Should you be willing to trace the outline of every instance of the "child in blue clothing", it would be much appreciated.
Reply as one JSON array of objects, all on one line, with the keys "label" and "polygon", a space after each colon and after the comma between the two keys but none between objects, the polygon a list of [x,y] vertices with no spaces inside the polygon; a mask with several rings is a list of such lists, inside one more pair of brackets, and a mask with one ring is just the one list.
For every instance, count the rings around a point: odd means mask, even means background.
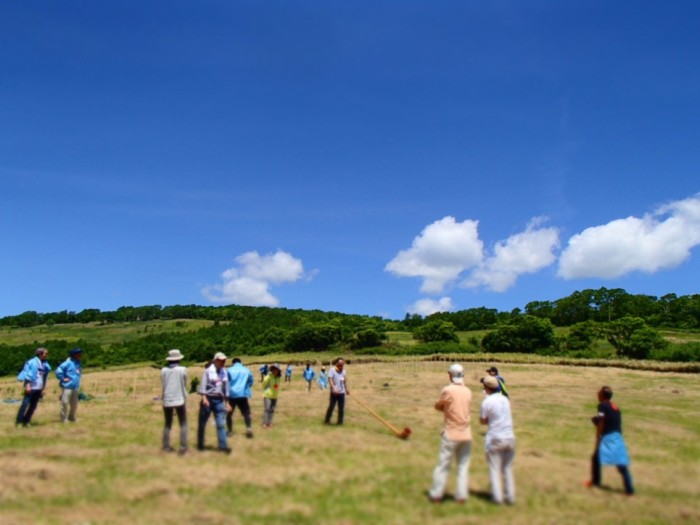
[{"label": "child in blue clothing", "polygon": [[328,376],[325,367],[322,366],[319,373],[318,377],[317,382],[321,391],[323,391],[329,387],[328,380]]}]

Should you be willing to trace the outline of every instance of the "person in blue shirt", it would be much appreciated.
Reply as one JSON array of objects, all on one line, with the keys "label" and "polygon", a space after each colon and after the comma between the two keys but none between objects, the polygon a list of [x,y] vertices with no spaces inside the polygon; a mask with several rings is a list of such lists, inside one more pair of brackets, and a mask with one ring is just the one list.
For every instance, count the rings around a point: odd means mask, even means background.
[{"label": "person in blue shirt", "polygon": [[76,421],[76,415],[79,398],[79,394],[82,371],[81,358],[82,360],[82,349],[75,348],[70,351],[70,356],[60,365],[56,368],[56,376],[59,382],[61,388],[60,403],[60,418],[63,423]]},{"label": "person in blue shirt", "polygon": [[244,366],[239,358],[233,358],[232,365],[227,371],[229,378],[229,396],[228,400],[231,410],[227,415],[226,422],[228,434],[229,436],[233,434],[233,413],[237,407],[243,416],[246,427],[246,437],[253,438],[251,411],[249,401],[252,396],[251,389],[254,383],[253,373],[248,368]]},{"label": "person in blue shirt", "polygon": [[287,365],[285,372],[285,377],[284,381],[287,382],[291,382],[292,374],[293,367],[291,363]]},{"label": "person in blue shirt", "polygon": [[31,426],[31,420],[33,415],[40,400],[43,396],[47,378],[51,368],[46,359],[49,351],[45,348],[38,348],[35,353],[35,357],[27,361],[19,375],[18,380],[22,381],[24,393],[22,402],[19,409],[16,419],[16,425],[21,425],[25,427]]},{"label": "person in blue shirt", "polygon": [[311,391],[311,387],[316,375],[314,369],[312,368],[310,363],[307,363],[306,367],[303,372],[303,375],[304,379],[307,383],[307,391]]},{"label": "person in blue shirt", "polygon": [[269,372],[269,368],[268,364],[265,363],[259,367],[260,377],[260,382],[263,382],[265,377],[268,373]]}]

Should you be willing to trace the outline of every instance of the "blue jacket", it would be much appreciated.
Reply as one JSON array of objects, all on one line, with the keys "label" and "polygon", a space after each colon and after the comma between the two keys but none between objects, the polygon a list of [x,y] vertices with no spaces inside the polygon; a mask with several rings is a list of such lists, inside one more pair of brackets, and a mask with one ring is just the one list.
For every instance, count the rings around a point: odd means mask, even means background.
[{"label": "blue jacket", "polygon": [[229,398],[249,398],[252,396],[251,389],[254,383],[254,378],[251,371],[240,363],[236,363],[228,368],[229,382]]},{"label": "blue jacket", "polygon": [[[80,361],[68,357],[62,364],[58,366],[55,372],[57,378],[59,382],[60,387],[75,390],[79,389],[80,385],[82,369]],[[68,378],[68,382],[64,380]]]},{"label": "blue jacket", "polygon": [[39,379],[41,375],[41,390],[45,387],[49,372],[51,371],[51,367],[47,361],[42,362],[37,355],[27,361],[17,378],[20,381],[27,382],[33,385],[33,388],[39,385]]},{"label": "blue jacket", "polygon": [[315,371],[311,368],[305,368],[303,372],[303,376],[306,381],[313,381],[315,377]]}]

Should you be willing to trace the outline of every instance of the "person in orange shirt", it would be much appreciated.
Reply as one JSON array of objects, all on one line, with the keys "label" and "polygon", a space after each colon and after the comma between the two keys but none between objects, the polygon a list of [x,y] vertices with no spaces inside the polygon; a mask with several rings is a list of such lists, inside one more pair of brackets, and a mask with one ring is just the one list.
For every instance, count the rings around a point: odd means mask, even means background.
[{"label": "person in orange shirt", "polygon": [[429,495],[431,502],[440,503],[443,499],[448,476],[453,457],[457,464],[457,484],[455,494],[455,501],[461,504],[465,503],[469,496],[468,487],[468,474],[471,451],[472,437],[470,422],[471,403],[472,395],[470,389],[464,385],[464,370],[460,364],[453,364],[448,371],[450,384],[442,389],[439,399],[435,404],[435,409],[442,412],[444,417],[444,426],[438,460],[433,473],[433,480]]}]

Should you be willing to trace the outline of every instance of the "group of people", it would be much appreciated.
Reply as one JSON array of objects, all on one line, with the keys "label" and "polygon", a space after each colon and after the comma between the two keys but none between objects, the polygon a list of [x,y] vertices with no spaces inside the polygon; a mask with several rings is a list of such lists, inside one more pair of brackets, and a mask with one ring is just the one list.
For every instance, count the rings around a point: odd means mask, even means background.
[{"label": "group of people", "polygon": [[[16,426],[31,427],[31,421],[39,402],[43,398],[49,375],[52,369],[47,359],[49,351],[44,347],[36,349],[34,357],[26,361],[17,378],[23,384],[23,398],[16,417]],[[55,372],[61,391],[59,399],[60,406],[59,413],[60,421],[65,422],[76,422],[76,415],[82,370],[81,363],[82,349],[74,348],[70,352],[66,360],[59,365]]]},{"label": "group of people", "polygon": [[[454,458],[457,465],[457,483],[454,497],[456,502],[463,504],[469,497],[468,480],[472,441],[471,414],[472,392],[464,383],[464,370],[461,364],[454,364],[448,369],[449,385],[443,388],[435,405],[436,410],[443,412],[444,425],[438,461],[434,470],[432,484],[428,495],[433,503],[443,502],[449,469]],[[513,463],[515,447],[515,437],[509,399],[505,395],[497,371],[492,369],[489,375],[481,380],[486,396],[481,405],[479,420],[481,424],[488,425],[485,441],[486,455],[489,466],[493,502],[500,504],[504,501],[502,478],[505,477],[505,501],[511,504],[515,504],[515,484],[513,472]]]},{"label": "group of people", "polygon": [[[233,434],[233,412],[237,408],[243,417],[246,427],[246,437],[253,438],[251,410],[249,401],[254,380],[252,372],[241,363],[240,359],[234,358],[229,369],[225,367],[227,358],[225,354],[218,352],[204,370],[198,389],[200,398],[197,433],[197,450],[205,450],[205,432],[208,419],[213,415],[217,432],[218,449],[227,454],[232,453],[226,438]],[[167,365],[161,369],[162,399],[164,418],[162,441],[162,447],[165,452],[174,452],[170,439],[174,416],[177,415],[180,429],[180,440],[178,453],[182,455],[188,453],[188,433],[186,404],[188,397],[188,370],[180,364],[184,357],[179,349],[172,349],[166,358]],[[273,412],[279,388],[279,365],[272,365],[264,383],[265,413],[264,425]]]},{"label": "group of people", "polygon": [[[457,464],[456,488],[454,498],[457,503],[464,504],[469,497],[468,482],[472,440],[471,421],[471,392],[464,382],[464,370],[461,364],[454,364],[448,369],[449,385],[443,388],[435,405],[436,410],[443,412],[444,425],[438,460],[433,472],[433,479],[429,494],[430,501],[441,504],[444,497],[450,467],[453,461]],[[480,406],[479,423],[487,426],[484,442],[491,486],[491,500],[497,504],[515,504],[516,494],[513,466],[516,444],[510,402],[505,381],[494,366],[487,370],[489,375],[480,379],[485,396]],[[591,419],[596,427],[596,445],[591,461],[591,479],[584,484],[589,487],[601,485],[601,465],[615,465],[622,476],[625,493],[629,495],[635,494],[629,467],[629,458],[622,434],[621,411],[612,401],[612,388],[604,385],[598,392],[598,414]]]},{"label": "group of people", "polygon": [[[307,363],[305,368],[303,371],[303,377],[307,384],[307,390],[310,391],[312,387],[313,381],[317,378],[318,387],[322,391],[329,388],[328,375],[324,366],[322,366],[317,377],[315,371],[310,363]],[[293,372],[293,366],[290,362],[285,368],[284,383],[291,383]],[[269,373],[271,365],[264,364],[259,367],[260,380],[261,384]]]},{"label": "group of people", "polygon": [[[246,437],[253,438],[251,410],[249,400],[252,396],[254,377],[250,369],[244,366],[239,358],[234,358],[230,367],[226,368],[227,356],[219,351],[210,363],[206,365],[198,389],[200,400],[197,434],[197,450],[205,450],[205,431],[208,420],[213,415],[217,432],[218,450],[230,455],[227,438],[233,434],[233,413],[237,408],[243,417],[246,427]],[[188,433],[186,407],[188,395],[187,387],[188,375],[187,369],[179,363],[185,358],[179,350],[172,349],[166,358],[167,365],[161,369],[162,397],[164,416],[164,425],[162,439],[162,449],[167,452],[174,452],[170,438],[175,414],[180,427],[180,445],[178,451],[180,455],[188,453]],[[331,395],[325,421],[329,423],[336,406],[338,407],[338,425],[343,423],[345,400],[347,389],[343,358],[335,361],[329,376],[325,373],[325,366],[321,368],[318,380],[321,391],[330,386]],[[279,396],[281,379],[281,368],[279,364],[266,364],[261,367],[263,395],[263,409],[262,428],[271,428]],[[316,374],[309,362],[304,371],[304,377],[310,389]]]},{"label": "group of people", "polygon": [[[434,408],[443,413],[444,424],[438,460],[434,470],[429,496],[433,503],[443,502],[450,467],[454,460],[457,465],[455,501],[465,503],[469,497],[468,482],[472,440],[471,417],[472,392],[464,381],[464,368],[459,364],[452,364],[448,370],[449,384],[443,388]],[[198,389],[200,400],[197,434],[197,450],[205,450],[205,431],[208,420],[213,414],[217,432],[218,450],[230,455],[227,438],[233,434],[233,413],[237,408],[245,421],[247,439],[253,436],[250,400],[254,381],[253,373],[236,357],[226,369],[227,356],[219,351],[204,370]],[[479,422],[487,427],[484,441],[493,502],[514,504],[516,500],[513,467],[516,443],[510,402],[505,380],[494,366],[480,381],[485,395],[479,410]],[[595,448],[591,460],[591,478],[584,484],[589,487],[601,486],[601,465],[615,465],[622,477],[625,493],[631,496],[635,492],[629,467],[629,457],[622,434],[622,420],[620,408],[612,401],[613,391],[608,385],[598,391],[598,412],[592,419],[596,431]],[[175,415],[180,428],[178,453],[186,454],[188,450],[187,404],[188,392],[188,370],[180,364],[184,357],[178,348],[169,351],[161,375],[164,422],[161,447],[167,452],[173,452],[170,436]],[[26,362],[18,376],[23,385],[23,398],[16,417],[16,426],[28,427],[39,402],[43,398],[51,368],[47,348],[37,348],[34,357]],[[62,422],[75,422],[82,374],[82,349],[74,348],[54,372],[61,387],[59,417]],[[323,424],[330,424],[337,407],[337,425],[344,425],[345,396],[349,394],[344,358],[334,360],[329,374],[322,366],[317,380],[321,390],[330,389],[329,402]],[[271,428],[280,392],[281,368],[279,364],[261,366],[263,395],[262,428]],[[316,374],[309,362],[302,373],[309,392]],[[291,364],[284,378],[291,380]]]}]

